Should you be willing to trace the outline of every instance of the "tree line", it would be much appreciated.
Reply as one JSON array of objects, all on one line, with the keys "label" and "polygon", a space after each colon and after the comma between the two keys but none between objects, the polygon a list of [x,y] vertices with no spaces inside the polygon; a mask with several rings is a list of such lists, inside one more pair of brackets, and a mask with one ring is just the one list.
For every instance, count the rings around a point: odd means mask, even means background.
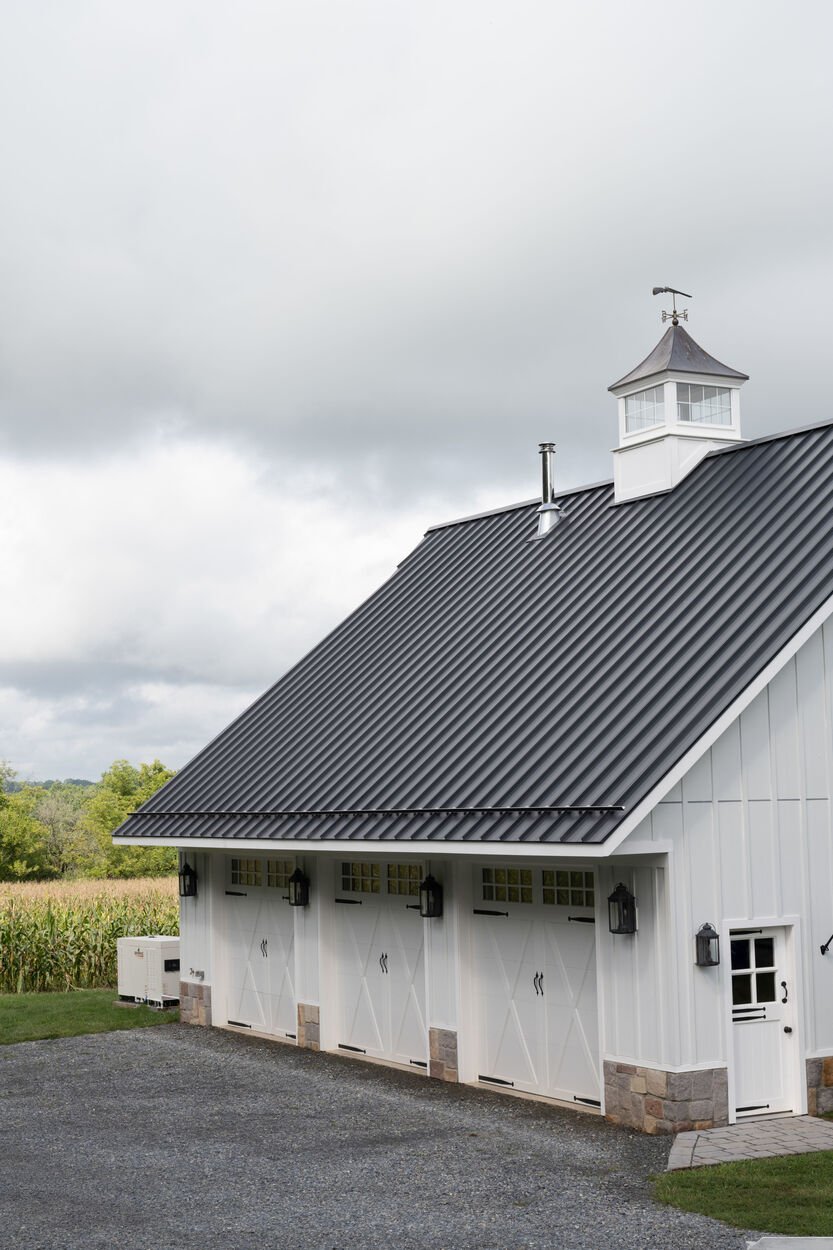
[{"label": "tree line", "polygon": [[0,760],[0,881],[46,880],[66,877],[119,878],[165,875],[177,870],[176,850],[167,847],[115,846],[110,838],[113,831],[135,810],[175,774],[158,760],[135,767],[125,760],[117,760],[105,771],[97,784],[73,780],[44,783],[17,781],[14,771]]}]

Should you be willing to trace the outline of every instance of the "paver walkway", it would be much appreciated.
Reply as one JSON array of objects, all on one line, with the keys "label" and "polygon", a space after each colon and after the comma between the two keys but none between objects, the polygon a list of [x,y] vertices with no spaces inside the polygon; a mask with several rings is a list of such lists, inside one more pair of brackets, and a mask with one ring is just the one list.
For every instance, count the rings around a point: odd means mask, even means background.
[{"label": "paver walkway", "polygon": [[742,1160],[804,1153],[823,1150],[833,1150],[833,1122],[808,1116],[746,1121],[726,1127],[681,1133],[674,1139],[666,1170],[683,1169]]}]

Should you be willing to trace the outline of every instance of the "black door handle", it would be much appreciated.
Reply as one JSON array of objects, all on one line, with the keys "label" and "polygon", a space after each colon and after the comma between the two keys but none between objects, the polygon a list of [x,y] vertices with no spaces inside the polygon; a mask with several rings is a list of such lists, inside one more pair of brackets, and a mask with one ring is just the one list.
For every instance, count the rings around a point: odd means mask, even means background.
[{"label": "black door handle", "polygon": [[268,951],[267,949],[268,941],[265,937],[260,944],[261,953],[264,958],[268,957]]},{"label": "black door handle", "polygon": [[784,996],[781,1000],[782,1004],[786,1004],[788,1000],[788,995],[787,984],[785,980],[780,983],[784,992]]},{"label": "black door handle", "polygon": [[544,975],[541,971],[539,974],[539,983],[541,996],[545,995],[544,994],[543,982],[544,980]]},{"label": "black door handle", "polygon": [[533,977],[533,983],[536,993],[536,997],[539,993],[538,978],[538,973],[536,972]]},{"label": "black door handle", "polygon": [[790,1034],[793,1032],[792,1027],[788,1026],[785,1026],[783,1030],[785,1034]]}]

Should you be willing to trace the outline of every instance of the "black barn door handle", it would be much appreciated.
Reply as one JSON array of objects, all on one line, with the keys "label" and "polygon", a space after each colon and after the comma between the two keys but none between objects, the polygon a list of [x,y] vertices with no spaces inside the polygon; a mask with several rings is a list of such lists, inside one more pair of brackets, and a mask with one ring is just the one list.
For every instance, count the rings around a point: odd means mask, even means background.
[{"label": "black barn door handle", "polygon": [[784,992],[784,996],[781,1001],[785,1005],[788,1001],[788,995],[787,984],[785,980],[780,983]]}]

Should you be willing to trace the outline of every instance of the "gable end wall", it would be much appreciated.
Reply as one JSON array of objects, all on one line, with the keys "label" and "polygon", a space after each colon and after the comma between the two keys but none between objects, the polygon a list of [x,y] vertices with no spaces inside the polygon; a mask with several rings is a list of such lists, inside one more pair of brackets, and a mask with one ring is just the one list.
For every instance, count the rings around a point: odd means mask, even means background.
[{"label": "gable end wall", "polygon": [[[709,1067],[728,1062],[731,1041],[727,1007],[730,924],[779,923],[793,924],[795,973],[801,1000],[801,1056],[833,1054],[833,947],[826,957],[818,949],[833,933],[833,623],[821,626],[631,836],[635,842],[657,841],[672,846],[665,869],[652,870],[667,874],[667,913],[658,925],[670,935],[655,1029],[640,1057],[666,1067]],[[639,933],[624,961],[621,948],[610,947],[617,964],[615,1007],[612,983],[606,998],[606,1050],[620,1057],[627,1056],[633,1030],[620,1004],[630,993],[639,998],[639,982],[647,976],[656,979],[660,961],[655,934],[641,956]],[[721,931],[721,968],[701,969],[694,966],[694,933],[707,920]],[[616,856],[626,856],[630,839],[624,840]],[[635,871],[634,887],[637,892],[644,869]]]}]

